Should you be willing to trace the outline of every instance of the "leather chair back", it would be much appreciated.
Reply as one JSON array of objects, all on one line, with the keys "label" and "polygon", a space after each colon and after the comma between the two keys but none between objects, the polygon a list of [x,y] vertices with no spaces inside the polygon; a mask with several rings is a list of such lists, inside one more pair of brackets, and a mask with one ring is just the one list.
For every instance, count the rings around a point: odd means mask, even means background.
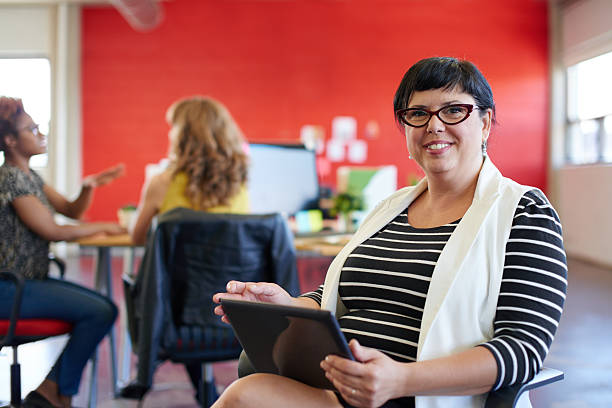
[{"label": "leather chair back", "polygon": [[299,289],[292,235],[283,217],[278,214],[260,215],[214,214],[179,208],[159,216],[157,227],[149,238],[136,281],[126,294],[129,326],[135,350],[138,355],[138,383],[150,386],[156,360],[167,358],[177,362],[218,361],[237,358],[241,349],[230,327],[222,322],[213,312],[212,294],[224,291],[226,283],[230,280],[277,282],[293,295],[298,295]]}]

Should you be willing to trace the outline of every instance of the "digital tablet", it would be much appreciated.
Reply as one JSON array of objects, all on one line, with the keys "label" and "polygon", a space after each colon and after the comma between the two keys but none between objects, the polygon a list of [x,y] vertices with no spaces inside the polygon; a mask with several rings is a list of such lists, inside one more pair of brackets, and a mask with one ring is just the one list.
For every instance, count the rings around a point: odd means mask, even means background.
[{"label": "digital tablet", "polygon": [[335,354],[353,360],[353,356],[334,316],[330,311],[272,304],[225,299],[221,299],[221,304],[234,330],[236,336],[257,372],[279,374],[318,388],[335,389],[331,382],[325,377],[325,373],[319,363],[329,354]]}]

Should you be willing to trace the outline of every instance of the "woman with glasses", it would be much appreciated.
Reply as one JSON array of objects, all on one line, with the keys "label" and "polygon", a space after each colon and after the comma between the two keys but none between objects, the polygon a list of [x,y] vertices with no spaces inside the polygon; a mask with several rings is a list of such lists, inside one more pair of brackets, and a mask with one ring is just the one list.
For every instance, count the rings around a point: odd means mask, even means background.
[{"label": "woman with glasses", "polygon": [[[430,58],[419,61],[407,71],[394,96],[395,119],[406,139],[408,154],[423,170],[426,176],[415,186],[399,190],[375,208],[330,267],[324,285],[318,290],[294,299],[273,283],[228,282],[227,293],[214,295],[215,302],[224,297],[288,304],[334,311],[357,362],[331,355],[319,364],[337,392],[316,389],[290,379],[269,374],[253,374],[236,381],[224,393],[214,407],[250,406],[335,407],[482,407],[488,391],[527,382],[538,372],[551,344],[563,309],[567,282],[567,271],[560,220],[541,190],[519,184],[502,176],[487,154],[487,143],[495,118],[495,107],[489,83],[472,63],[454,58]],[[214,311],[226,321],[221,305]]]},{"label": "woman with glasses", "polygon": [[[37,389],[28,394],[24,402],[24,407],[70,407],[73,394],[77,394],[82,372],[89,358],[112,325],[117,315],[117,309],[109,299],[91,290],[69,282],[48,277],[50,241],[68,241],[94,234],[116,234],[125,232],[119,225],[107,223],[92,223],[72,225],[58,225],[53,218],[55,212],[77,220],[85,211],[91,202],[95,187],[109,183],[123,173],[123,166],[117,166],[84,179],[81,192],[75,200],[70,201],[44,182],[40,176],[29,167],[29,160],[34,155],[45,153],[47,149],[47,140],[32,119],[25,111],[21,100],[2,96],[0,100],[0,149],[4,154],[4,163],[0,168],[0,270],[13,270],[26,278],[20,318],[53,318],[70,322],[73,326],[70,338],[50,372]],[[5,281],[0,281],[0,317],[5,319],[9,318],[15,286]]]}]

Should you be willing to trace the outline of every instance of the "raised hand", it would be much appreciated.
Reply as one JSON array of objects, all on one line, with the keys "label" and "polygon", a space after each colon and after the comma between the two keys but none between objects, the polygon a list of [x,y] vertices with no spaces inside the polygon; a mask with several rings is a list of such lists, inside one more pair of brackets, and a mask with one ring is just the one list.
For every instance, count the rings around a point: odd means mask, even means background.
[{"label": "raised hand", "polygon": [[83,187],[97,187],[105,185],[111,182],[117,178],[123,176],[125,172],[125,165],[121,163],[114,166],[104,170],[96,174],[87,176],[83,180]]}]

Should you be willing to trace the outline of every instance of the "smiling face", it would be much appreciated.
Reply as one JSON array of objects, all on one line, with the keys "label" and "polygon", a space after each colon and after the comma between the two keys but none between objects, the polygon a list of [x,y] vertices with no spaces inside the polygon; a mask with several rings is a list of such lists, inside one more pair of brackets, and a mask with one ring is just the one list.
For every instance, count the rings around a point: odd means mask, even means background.
[{"label": "smiling face", "polygon": [[[405,125],[405,131],[408,149],[411,155],[430,179],[434,177],[462,177],[475,174],[479,171],[483,159],[481,147],[483,141],[487,139],[490,131],[492,116],[491,110],[481,111],[475,108],[468,118],[462,122],[454,125],[449,125],[442,122],[437,116],[433,115],[426,126],[417,128]],[[433,112],[452,104],[472,104],[476,108],[476,102],[472,96],[457,88],[446,90],[442,88],[413,92],[408,105],[409,108],[423,108]]]}]

